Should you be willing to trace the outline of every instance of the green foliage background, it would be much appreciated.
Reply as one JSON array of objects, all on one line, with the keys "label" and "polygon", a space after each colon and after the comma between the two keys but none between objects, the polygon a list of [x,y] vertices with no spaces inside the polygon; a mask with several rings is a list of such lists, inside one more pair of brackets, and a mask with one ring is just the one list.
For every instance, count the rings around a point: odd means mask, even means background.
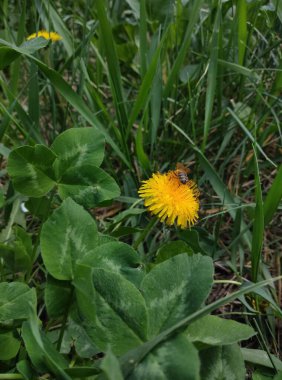
[{"label": "green foliage background", "polygon": [[[0,4],[0,132],[1,176],[0,199],[1,212],[0,273],[0,379],[74,378],[101,379],[280,379],[282,371],[281,356],[281,282],[281,235],[281,198],[282,194],[281,125],[282,58],[281,54],[282,4],[279,0],[205,0],[50,1],[4,1]],[[164,226],[145,212],[137,193],[141,180],[149,177],[153,172],[174,169],[176,162],[184,162],[193,169],[191,174],[201,190],[201,219],[191,230],[182,231]],[[40,38],[27,41],[27,36],[41,29],[58,32],[63,39],[56,43]]]}]

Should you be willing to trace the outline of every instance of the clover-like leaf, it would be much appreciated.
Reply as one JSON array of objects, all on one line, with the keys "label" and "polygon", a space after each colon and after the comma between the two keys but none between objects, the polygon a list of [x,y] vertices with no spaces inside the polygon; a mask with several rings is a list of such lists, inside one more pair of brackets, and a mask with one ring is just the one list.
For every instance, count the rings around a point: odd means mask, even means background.
[{"label": "clover-like leaf", "polygon": [[52,165],[56,158],[55,153],[44,145],[36,145],[34,146],[23,146],[15,149],[9,154],[7,170],[12,179],[15,189],[25,195],[33,197],[40,197],[46,194],[54,187],[55,183]]},{"label": "clover-like leaf", "polygon": [[42,255],[46,268],[53,277],[59,280],[69,280],[73,279],[73,273],[76,260],[82,257],[94,249],[98,240],[97,226],[94,220],[89,213],[71,199],[67,198],[62,204],[43,225],[41,235],[41,245]]},{"label": "clover-like leaf", "polygon": [[66,170],[73,169],[77,169],[85,165],[89,165],[100,166],[104,156],[104,138],[97,128],[71,128],[60,134],[54,141],[51,147],[58,157],[54,165],[56,169],[57,179],[58,179],[64,174]]},{"label": "clover-like leaf", "polygon": [[88,208],[97,206],[100,203],[110,200],[119,196],[120,194],[120,190],[114,179],[103,170],[93,165],[82,165],[84,166],[72,168],[66,171],[60,180],[58,187],[59,194],[62,199],[69,197],[71,197],[78,203]]}]

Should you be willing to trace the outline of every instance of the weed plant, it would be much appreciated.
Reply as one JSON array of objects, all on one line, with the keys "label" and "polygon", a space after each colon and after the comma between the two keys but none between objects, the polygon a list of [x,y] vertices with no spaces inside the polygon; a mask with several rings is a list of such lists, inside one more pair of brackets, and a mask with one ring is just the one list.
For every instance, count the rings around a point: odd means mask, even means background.
[{"label": "weed plant", "polygon": [[[1,218],[0,247],[0,379],[68,379],[149,380],[282,379],[281,347],[281,251],[282,239],[281,216],[282,177],[281,153],[282,31],[282,2],[278,0],[114,0],[64,2],[59,0],[10,1],[3,0],[0,5],[0,129],[1,179],[0,196]],[[194,210],[186,229],[187,203],[166,209],[166,182],[158,194],[163,208],[151,215],[137,194],[143,181],[152,178],[179,178],[175,169],[177,161],[185,164],[192,171],[187,175],[200,190],[200,209],[198,213],[196,196]]]}]

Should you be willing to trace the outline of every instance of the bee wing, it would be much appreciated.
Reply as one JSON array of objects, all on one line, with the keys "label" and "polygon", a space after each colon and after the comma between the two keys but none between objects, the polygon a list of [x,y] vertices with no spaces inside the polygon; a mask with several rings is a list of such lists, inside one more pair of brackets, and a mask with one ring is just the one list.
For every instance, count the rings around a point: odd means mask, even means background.
[{"label": "bee wing", "polygon": [[178,162],[177,162],[176,166],[176,170],[178,170],[187,173],[185,174],[189,174],[191,171],[187,166],[182,163]]}]

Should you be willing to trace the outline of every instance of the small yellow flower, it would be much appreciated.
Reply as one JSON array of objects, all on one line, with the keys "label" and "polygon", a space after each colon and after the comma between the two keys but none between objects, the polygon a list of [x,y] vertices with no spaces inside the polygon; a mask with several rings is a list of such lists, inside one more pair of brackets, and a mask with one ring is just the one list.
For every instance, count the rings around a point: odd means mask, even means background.
[{"label": "small yellow flower", "polygon": [[199,191],[195,183],[191,180],[184,184],[182,184],[174,171],[170,171],[164,174],[158,173],[153,174],[151,178],[143,182],[138,192],[141,198],[144,198],[144,205],[150,210],[152,214],[157,215],[161,222],[164,222],[169,225],[173,225],[175,223],[183,229],[192,226],[198,220],[199,202]]},{"label": "small yellow flower", "polygon": [[54,42],[61,40],[62,38],[58,33],[54,32],[50,32],[43,30],[36,32],[28,36],[27,39],[28,40],[35,39],[33,38],[41,37],[47,40],[52,40]]}]

